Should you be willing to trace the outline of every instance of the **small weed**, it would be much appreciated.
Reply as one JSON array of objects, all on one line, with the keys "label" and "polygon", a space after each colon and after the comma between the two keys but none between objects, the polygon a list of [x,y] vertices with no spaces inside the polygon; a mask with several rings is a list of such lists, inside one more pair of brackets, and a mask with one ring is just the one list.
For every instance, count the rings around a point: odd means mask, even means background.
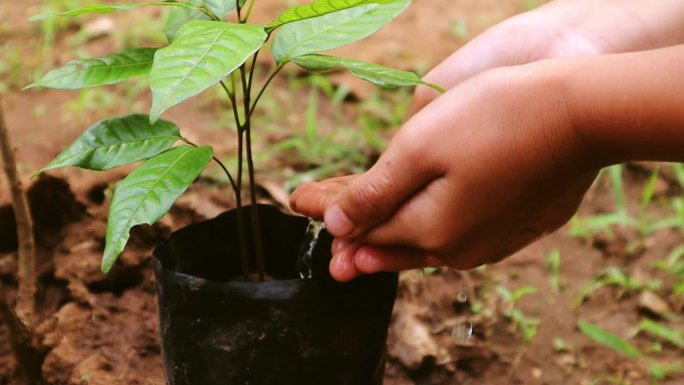
[{"label": "small weed", "polygon": [[549,270],[549,284],[551,288],[554,292],[559,292],[562,284],[560,275],[561,255],[559,249],[554,249],[546,256],[546,265]]},{"label": "small weed", "polygon": [[643,332],[658,339],[669,343],[681,349],[684,349],[684,330],[677,330],[651,320],[647,319],[641,321],[637,328],[638,332]]},{"label": "small weed", "polygon": [[469,36],[468,27],[466,20],[462,18],[457,18],[452,24],[450,31],[453,36],[459,39],[465,39]]},{"label": "small weed", "polygon": [[555,337],[553,340],[552,344],[554,351],[558,353],[570,351],[571,349],[569,345],[562,339],[559,337]]},{"label": "small weed", "polygon": [[676,180],[681,188],[684,189],[684,164],[682,163],[674,163],[672,165]]},{"label": "small weed", "polygon": [[[646,355],[630,343],[606,330],[584,321],[578,321],[578,327],[582,333],[593,341],[625,356],[637,360],[648,367],[652,383],[657,383],[665,379],[674,374],[684,371],[684,366],[681,362],[661,363]],[[663,333],[671,338],[671,331],[664,332],[662,326],[654,323],[641,323],[639,328],[646,326],[649,333],[658,334],[658,338],[664,338]]]},{"label": "small weed", "polygon": [[660,280],[650,280],[646,282],[642,282],[624,272],[622,268],[618,266],[610,266],[601,272],[597,273],[581,286],[580,291],[575,302],[575,307],[581,305],[587,297],[597,290],[609,286],[615,287],[619,289],[617,296],[619,299],[628,292],[639,292],[643,290],[648,290],[656,292],[660,290],[661,284]]},{"label": "small weed", "polygon": [[503,286],[497,286],[496,291],[506,303],[502,314],[506,317],[513,321],[513,331],[521,330],[524,341],[529,343],[535,336],[538,330],[540,323],[539,319],[525,315],[521,310],[517,308],[517,304],[521,298],[537,292],[537,288],[530,286],[524,286],[512,291]]}]

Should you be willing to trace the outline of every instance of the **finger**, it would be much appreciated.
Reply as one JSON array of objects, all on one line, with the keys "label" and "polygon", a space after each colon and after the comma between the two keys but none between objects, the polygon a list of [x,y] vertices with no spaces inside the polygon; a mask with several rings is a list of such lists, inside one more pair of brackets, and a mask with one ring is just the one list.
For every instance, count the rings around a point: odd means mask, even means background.
[{"label": "finger", "polygon": [[412,248],[419,248],[428,252],[433,253],[445,246],[446,238],[441,234],[446,233],[456,239],[461,230],[457,227],[461,224],[454,223],[452,210],[445,207],[444,202],[459,196],[458,192],[448,188],[444,185],[444,177],[432,181],[420,191],[416,193],[399,207],[388,220],[374,227],[369,231],[361,236],[359,240],[364,243],[379,246],[400,246]]},{"label": "finger", "polygon": [[301,214],[318,219],[322,218],[326,207],[329,205],[342,189],[346,187],[349,182],[357,176],[346,176],[342,177],[333,178],[320,182],[308,183],[297,188],[290,196],[290,206],[292,210]]},{"label": "finger", "polygon": [[329,269],[332,277],[339,282],[347,282],[362,274],[356,267],[354,261],[354,256],[360,245],[352,243],[333,255],[329,265]]},{"label": "finger", "polygon": [[354,258],[354,264],[357,270],[363,273],[369,274],[384,271],[391,271],[396,272],[419,268],[445,266],[444,262],[419,250],[415,250],[393,247],[385,247],[363,246],[356,251]]},{"label": "finger", "polygon": [[424,140],[419,123],[414,119],[407,123],[391,142],[386,151],[369,171],[350,182],[349,187],[341,191],[331,206],[326,209],[324,217],[329,232],[336,237],[357,237],[372,227],[388,219],[403,202],[433,179],[439,177],[441,172],[438,164],[429,158],[430,152],[425,150]]}]

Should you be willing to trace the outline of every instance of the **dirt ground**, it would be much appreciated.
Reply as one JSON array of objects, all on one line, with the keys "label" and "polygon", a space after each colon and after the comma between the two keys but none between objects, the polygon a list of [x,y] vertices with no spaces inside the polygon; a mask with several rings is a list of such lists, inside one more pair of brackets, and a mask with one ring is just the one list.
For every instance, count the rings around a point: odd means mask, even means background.
[{"label": "dirt ground", "polygon": [[[645,320],[656,321],[684,334],[684,297],[672,289],[679,281],[670,273],[653,267],[684,242],[684,226],[665,226],[653,231],[622,224],[606,227],[608,231],[586,230],[591,219],[617,210],[614,185],[606,174],[594,185],[580,209],[580,219],[502,263],[469,272],[444,271],[403,273],[390,334],[385,385],[442,384],[649,384],[655,381],[649,373],[652,363],[681,363],[684,352],[676,343],[656,339],[636,327]],[[35,75],[71,59],[77,51],[100,56],[134,40],[122,26],[140,26],[159,12],[149,7],[127,15],[113,14],[80,18],[78,24],[60,25],[53,50],[43,48],[53,26],[25,21],[45,8],[42,1],[0,2],[0,89],[22,176],[27,182],[38,242],[40,274],[38,332],[47,350],[41,370],[48,384],[90,385],[161,385],[165,383],[161,364],[153,278],[149,256],[155,244],[183,225],[214,216],[233,205],[228,190],[209,175],[197,181],[166,217],[155,226],[135,228],[130,244],[109,276],[99,271],[110,188],[128,169],[100,173],[71,170],[56,171],[35,180],[29,175],[44,166],[88,125],[110,115],[149,108],[147,91],[130,94],[122,88],[107,87],[108,93],[80,93],[46,90],[20,91]],[[512,0],[416,0],[409,10],[375,36],[337,53],[424,72],[488,26],[533,6],[536,2]],[[653,203],[643,209],[641,202],[644,188],[655,165],[637,164],[623,168],[623,180],[627,211],[643,225],[672,216],[672,202],[682,195],[682,187],[665,166],[655,181]],[[198,97],[164,116],[177,123],[194,142],[214,144],[219,156],[228,156],[235,148],[216,127],[216,107]],[[0,184],[0,280],[9,287],[16,287],[16,237],[4,179]],[[577,328],[580,321],[592,323],[626,340],[649,356],[651,360],[629,358],[588,338]],[[264,199],[282,203],[291,173],[298,168],[278,157],[280,164],[264,163]],[[8,346],[6,329],[0,326],[0,385],[14,384],[15,363]],[[343,106],[355,115],[363,98],[373,94],[366,86],[343,75],[334,75],[334,85],[348,87],[354,97]],[[286,1],[258,0],[256,20],[269,20],[285,7]],[[618,266],[626,280],[615,279],[580,296],[588,282],[603,282]],[[300,132],[302,118],[284,119],[284,132]],[[666,385],[684,384],[684,374],[680,371],[659,382]],[[556,251],[561,265],[555,268],[548,262]],[[472,327],[471,338],[454,338],[454,334],[465,333]]]}]

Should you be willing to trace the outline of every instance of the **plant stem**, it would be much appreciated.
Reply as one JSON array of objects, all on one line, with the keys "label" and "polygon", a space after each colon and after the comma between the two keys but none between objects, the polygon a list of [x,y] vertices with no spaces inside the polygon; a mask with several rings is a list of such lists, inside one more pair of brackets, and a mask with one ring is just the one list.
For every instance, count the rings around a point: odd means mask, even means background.
[{"label": "plant stem", "polygon": [[259,280],[263,282],[265,279],[265,270],[262,245],[261,229],[256,198],[256,188],[253,157],[252,155],[251,126],[249,121],[246,122],[246,143],[247,155],[248,171],[250,183],[250,190],[249,188],[251,205],[252,229],[254,237],[254,243],[257,268],[259,276]]},{"label": "plant stem", "polygon": [[[242,205],[242,181],[243,169],[242,165],[243,153],[243,130],[240,122],[236,98],[234,92],[230,91],[222,80],[221,84],[229,98],[234,115],[234,119],[237,126],[238,136],[238,162],[237,181],[233,181],[233,187],[236,204],[238,227],[238,238],[241,261],[241,267],[244,281],[249,281],[249,261],[247,251],[247,243],[245,238],[246,232],[246,227]],[[236,88],[233,83],[233,90]],[[231,81],[233,81],[232,74],[231,75]]]},{"label": "plant stem", "polygon": [[252,104],[251,109],[250,107],[249,112],[246,116],[246,120],[250,120],[253,113],[257,104],[270,83],[282,68],[284,67],[285,63],[280,63],[269,77],[257,95],[257,96]]},{"label": "plant stem", "polygon": [[[226,175],[234,191],[238,190],[237,189],[237,186],[232,176],[225,165],[215,156],[212,156],[212,158],[220,167]],[[192,146],[195,147],[199,147],[199,146],[190,141],[186,138],[182,138],[181,140],[187,144]]]},{"label": "plant stem", "polygon": [[241,255],[242,263],[243,277],[245,281],[249,281],[249,264],[247,252],[246,229],[246,225],[244,216],[241,192],[242,191],[243,161],[243,157],[244,149],[243,151],[244,136],[242,127],[238,127],[238,170],[237,183],[238,189],[235,194],[237,210],[239,247]]},{"label": "plant stem", "polygon": [[248,20],[251,14],[255,0],[251,0],[247,10],[247,12],[245,16],[245,23]]},{"label": "plant stem", "polygon": [[241,9],[240,0],[235,0],[236,6],[237,18],[239,23],[243,23],[247,21],[245,20],[243,21],[241,17]]},{"label": "plant stem", "polygon": [[251,87],[247,82],[246,66],[243,64],[240,68],[242,87],[244,94],[243,103],[244,113],[246,117],[243,127],[246,137],[246,146],[248,169],[251,216],[254,250],[255,250],[256,264],[259,280],[262,283],[265,279],[265,273],[260,223],[259,218],[256,197],[256,188],[254,168],[251,144],[251,119],[249,118],[250,112]]},{"label": "plant stem", "polygon": [[35,268],[36,262],[32,220],[29,207],[17,170],[14,152],[10,141],[2,107],[2,98],[0,95],[0,151],[4,165],[4,169],[11,189],[13,209],[15,215],[19,245],[18,250],[18,280],[19,284],[16,310],[24,323],[31,325],[33,321],[35,310],[36,276]]},{"label": "plant stem", "polygon": [[0,282],[0,323],[6,325],[9,332],[9,344],[16,359],[19,370],[26,383],[30,385],[39,384],[41,380],[41,363],[42,359],[41,354],[35,343],[30,331],[26,325],[20,320],[12,309],[8,300],[1,281]]}]

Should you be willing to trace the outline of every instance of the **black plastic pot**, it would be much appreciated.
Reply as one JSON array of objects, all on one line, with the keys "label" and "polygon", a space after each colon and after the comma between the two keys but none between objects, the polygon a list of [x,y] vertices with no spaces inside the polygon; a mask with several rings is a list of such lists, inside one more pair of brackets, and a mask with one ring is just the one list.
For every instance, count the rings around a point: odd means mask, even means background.
[{"label": "black plastic pot", "polygon": [[[397,287],[397,274],[383,273],[362,277],[345,284],[334,281],[327,272],[332,238],[326,233],[321,235],[313,254],[313,278],[300,280],[296,262],[308,222],[305,218],[286,215],[271,206],[259,206],[267,274],[273,280],[259,283],[239,281],[241,271],[238,245],[236,211],[229,211],[213,219],[189,226],[176,232],[155,250],[154,266],[161,327],[163,360],[170,385],[347,385],[373,385],[382,384],[386,354],[386,338]],[[248,208],[243,210],[249,225]]]}]

